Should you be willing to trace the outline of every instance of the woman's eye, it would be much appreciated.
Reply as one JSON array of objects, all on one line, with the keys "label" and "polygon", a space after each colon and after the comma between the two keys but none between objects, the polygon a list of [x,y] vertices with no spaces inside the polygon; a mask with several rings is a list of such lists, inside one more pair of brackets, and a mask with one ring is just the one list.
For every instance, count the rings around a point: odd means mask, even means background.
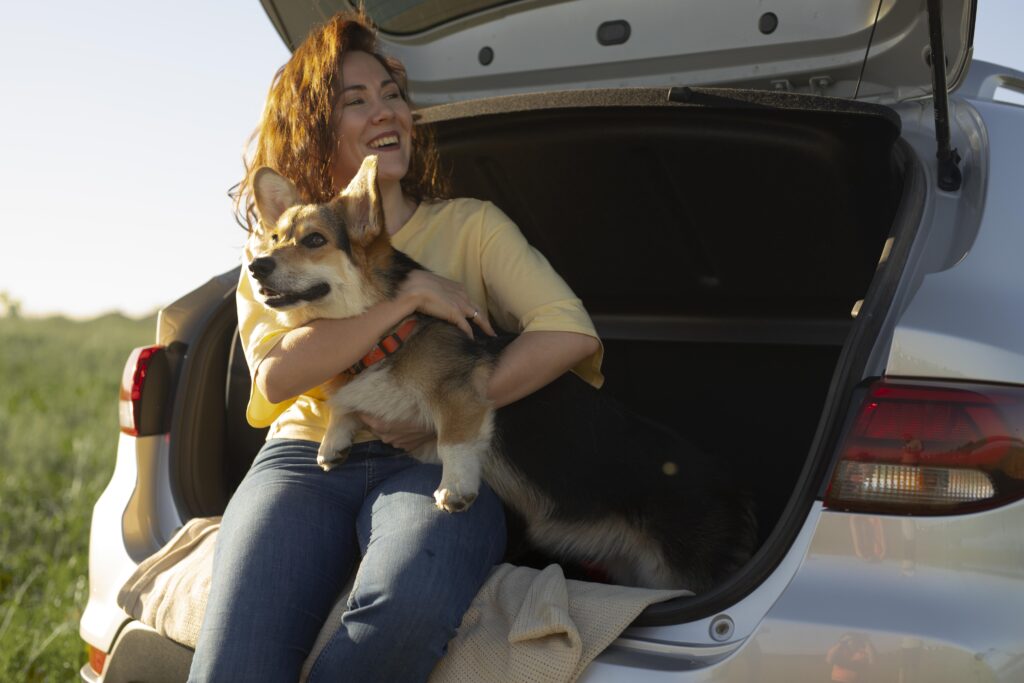
[{"label": "woman's eye", "polygon": [[327,241],[325,237],[319,233],[311,233],[302,239],[301,242],[305,247],[312,248],[317,248],[325,245]]},{"label": "woman's eye", "polygon": [[395,92],[389,92],[384,95],[385,99],[401,99],[401,94],[397,91],[393,91]]},{"label": "woman's eye", "polygon": [[364,103],[364,100],[360,98],[356,98],[345,102],[345,106],[353,106],[358,105]]}]

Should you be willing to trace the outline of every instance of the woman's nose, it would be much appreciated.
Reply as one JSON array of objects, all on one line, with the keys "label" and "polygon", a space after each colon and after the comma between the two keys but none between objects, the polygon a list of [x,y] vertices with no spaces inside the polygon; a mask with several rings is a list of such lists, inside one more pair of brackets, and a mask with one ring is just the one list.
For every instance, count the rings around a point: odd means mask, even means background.
[{"label": "woman's nose", "polygon": [[387,121],[394,117],[394,111],[392,108],[390,103],[386,100],[382,100],[377,107],[374,113],[373,119],[374,123]]}]

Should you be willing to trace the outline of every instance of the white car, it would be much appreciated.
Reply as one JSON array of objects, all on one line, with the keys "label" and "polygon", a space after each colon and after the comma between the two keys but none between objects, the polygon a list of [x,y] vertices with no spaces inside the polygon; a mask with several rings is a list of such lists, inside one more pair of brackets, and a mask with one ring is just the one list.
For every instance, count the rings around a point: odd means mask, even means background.
[{"label": "white car", "polygon": [[[464,2],[366,0],[389,52],[405,62],[423,125],[433,125],[456,195],[491,199],[507,212],[582,298],[606,343],[606,389],[639,412],[668,423],[732,464],[737,481],[753,485],[762,545],[747,565],[708,593],[651,606],[584,671],[581,681],[999,681],[1024,681],[1024,222],[1021,211],[1024,108],[993,100],[996,88],[1024,91],[1024,74],[971,60],[975,1],[926,0],[615,2],[611,0]],[[80,632],[94,655],[80,673],[85,681],[184,681],[192,652],[128,616],[115,600],[124,580],[191,518],[220,514],[264,438],[243,420],[250,378],[238,346],[234,302],[237,270],[218,276],[160,312],[155,345],[132,354],[123,379],[122,429],[113,479],[95,506],[90,547],[90,596]],[[289,48],[343,1],[262,0],[269,17]]]}]

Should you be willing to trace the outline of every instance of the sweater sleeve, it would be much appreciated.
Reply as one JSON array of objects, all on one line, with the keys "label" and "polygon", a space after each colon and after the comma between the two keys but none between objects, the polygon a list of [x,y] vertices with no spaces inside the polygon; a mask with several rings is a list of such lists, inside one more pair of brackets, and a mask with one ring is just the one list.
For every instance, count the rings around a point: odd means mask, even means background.
[{"label": "sweater sleeve", "polygon": [[[487,295],[487,305],[499,324],[507,325],[514,321],[518,326],[517,332],[550,331],[572,332],[588,335],[600,341],[593,324],[581,301],[540,252],[530,245],[512,220],[493,204],[485,203],[481,212],[482,229],[481,264]],[[600,387],[604,380],[600,370],[603,353],[603,344],[596,352],[576,365],[572,370],[593,386]]]},{"label": "sweater sleeve", "polygon": [[238,317],[238,329],[245,357],[250,371],[251,389],[246,414],[247,420],[252,427],[267,427],[295,401],[295,397],[276,404],[270,402],[258,388],[255,379],[255,372],[261,362],[278,343],[288,330],[277,323],[271,311],[255,300],[249,279],[243,269],[236,292],[236,302]]}]

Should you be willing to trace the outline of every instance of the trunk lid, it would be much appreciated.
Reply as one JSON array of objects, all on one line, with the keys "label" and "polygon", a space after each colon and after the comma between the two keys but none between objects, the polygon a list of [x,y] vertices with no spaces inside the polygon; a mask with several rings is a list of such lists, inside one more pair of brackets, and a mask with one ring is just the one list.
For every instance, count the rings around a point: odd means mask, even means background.
[{"label": "trunk lid", "polygon": [[[927,10],[920,0],[855,0],[809,3],[804,0],[776,0],[769,5],[756,1],[725,3],[709,0],[680,3],[623,3],[612,0],[525,0],[518,2],[486,0],[446,3],[435,0],[366,0],[367,12],[379,23],[386,50],[406,63],[415,100],[424,105],[516,93],[570,89],[652,86],[722,86],[799,92],[892,103],[932,93]],[[976,0],[944,0],[941,11],[949,90],[954,89],[967,74],[972,47]],[[311,27],[353,4],[345,0],[260,0],[286,45],[294,51]]]}]

